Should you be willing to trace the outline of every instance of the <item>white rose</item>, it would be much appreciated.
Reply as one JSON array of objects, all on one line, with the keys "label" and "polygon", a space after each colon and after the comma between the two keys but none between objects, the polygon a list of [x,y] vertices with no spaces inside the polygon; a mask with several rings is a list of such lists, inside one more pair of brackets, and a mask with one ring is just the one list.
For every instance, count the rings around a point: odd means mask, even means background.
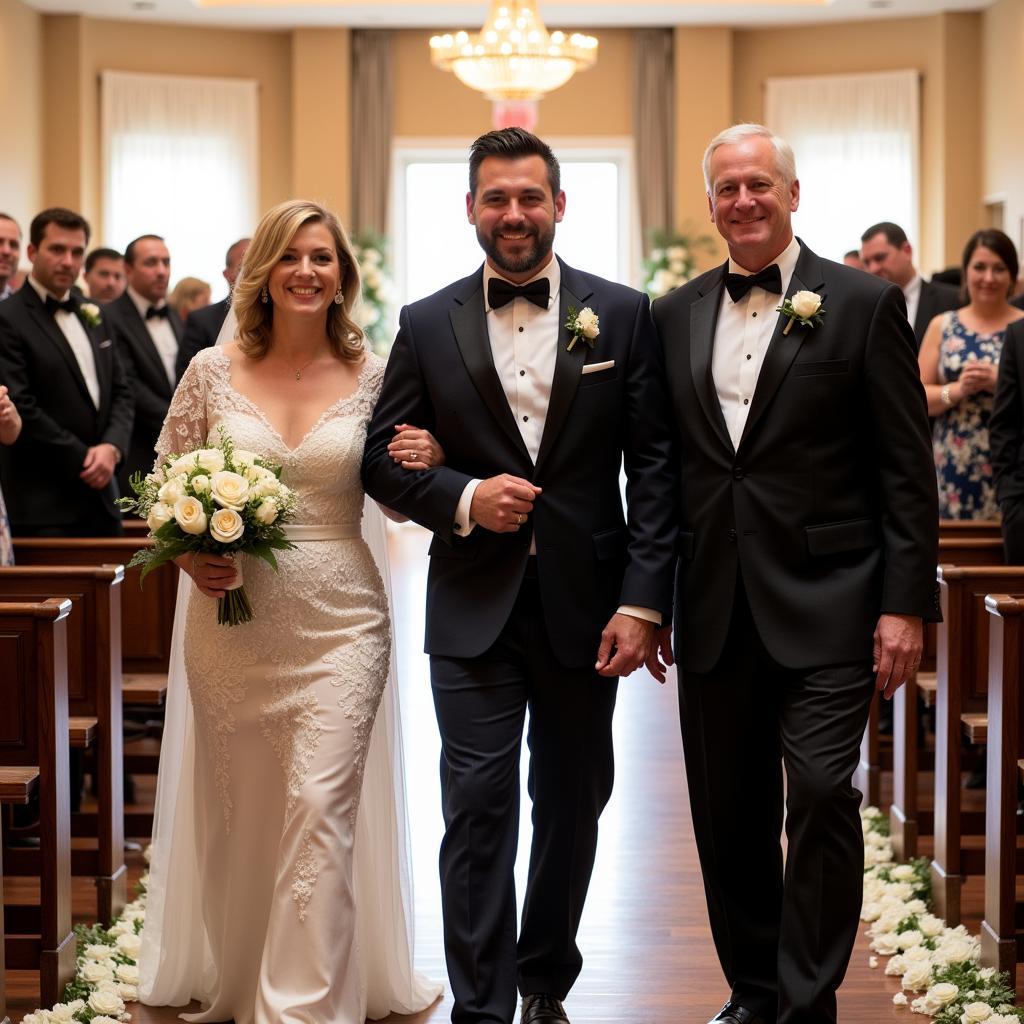
[{"label": "white rose", "polygon": [[881,916],[882,910],[879,902],[865,902],[862,908],[861,915],[861,919],[866,922],[874,922]]},{"label": "white rose", "polygon": [[239,511],[244,507],[249,495],[249,482],[240,474],[222,470],[212,474],[210,481],[210,493],[215,502],[224,508]]},{"label": "white rose", "polygon": [[198,474],[191,479],[191,488],[197,493],[204,493],[209,489],[210,483],[210,478],[204,474]]},{"label": "white rose", "polygon": [[963,1024],[978,1024],[989,1019],[992,1014],[992,1009],[987,1003],[981,1002],[973,1002],[965,1005],[960,1019]]},{"label": "white rose", "polygon": [[947,1005],[953,1001],[959,993],[958,987],[952,983],[944,982],[932,986],[928,991],[928,995],[937,1005],[942,1006]]},{"label": "white rose", "polygon": [[931,964],[924,962],[915,962],[910,964],[902,979],[902,988],[913,991],[922,991],[928,988],[931,977]]},{"label": "white rose", "polygon": [[658,269],[653,275],[651,283],[651,289],[657,294],[664,294],[671,290],[675,285],[675,275],[666,269]]},{"label": "white rose", "polygon": [[897,992],[893,997],[893,1004],[897,1006],[906,1006],[908,1001],[906,995],[902,992]]},{"label": "white rose", "polygon": [[92,1018],[91,1024],[121,1024],[116,1018],[104,1015],[97,1015]]},{"label": "white rose", "polygon": [[686,258],[686,249],[680,245],[672,245],[667,248],[666,254],[670,260],[681,260]]},{"label": "white rose", "polygon": [[103,988],[95,991],[90,994],[88,1001],[89,1008],[98,1014],[110,1016],[119,1016],[124,1010],[124,1002],[117,992],[110,989]]},{"label": "white rose", "polygon": [[918,930],[910,930],[899,933],[898,938],[898,942],[901,949],[905,951],[920,945],[923,940],[923,936]]},{"label": "white rose", "polygon": [[181,529],[188,534],[199,535],[206,531],[207,523],[207,517],[202,503],[196,497],[186,496],[178,500],[174,507],[174,517]]},{"label": "white rose", "polygon": [[157,495],[159,500],[169,505],[173,505],[178,500],[185,495],[185,485],[183,479],[179,477],[175,477],[165,483],[160,487]]},{"label": "white rose", "polygon": [[168,479],[178,476],[186,475],[197,467],[195,453],[190,453],[179,458],[170,463],[167,468],[167,475]]},{"label": "white rose", "polygon": [[908,963],[916,961],[926,961],[930,962],[932,953],[925,945],[918,945],[907,950],[903,955],[905,959]]},{"label": "white rose", "polygon": [[22,1016],[22,1024],[45,1024],[45,1020],[39,1013],[30,1013]]},{"label": "white rose", "polygon": [[891,872],[891,876],[894,881],[912,881],[915,876],[915,872],[912,866],[906,864],[902,864],[895,867]]},{"label": "white rose", "polygon": [[77,1010],[71,1003],[56,1003],[49,1012],[50,1019],[57,1022],[71,1021]]},{"label": "white rose", "polygon": [[905,909],[908,917],[912,916],[916,917],[925,913],[927,909],[926,904],[921,899],[913,899],[905,904]]},{"label": "white rose", "polygon": [[685,270],[685,263],[680,259],[674,259],[669,262],[668,270],[677,276],[683,274]]},{"label": "white rose", "polygon": [[890,932],[877,935],[871,944],[871,948],[879,954],[888,956],[897,953],[899,948],[898,941],[898,937],[895,933]]},{"label": "white rose", "polygon": [[133,926],[123,920],[118,920],[107,930],[108,934],[116,939],[117,936],[134,931]]},{"label": "white rose", "polygon": [[242,449],[235,449],[233,453],[232,460],[235,466],[239,468],[244,467],[248,467],[254,465],[257,455],[250,451]]},{"label": "white rose", "polygon": [[141,947],[141,939],[138,934],[131,932],[117,937],[116,944],[118,951],[132,959],[137,959],[138,954]]},{"label": "white rose", "polygon": [[140,975],[139,968],[133,964],[118,964],[115,969],[115,973],[118,980],[126,984],[137,985],[139,980]]},{"label": "white rose", "polygon": [[87,958],[94,960],[105,960],[113,958],[116,953],[114,947],[104,944],[93,944],[85,947],[84,954]]},{"label": "white rose", "polygon": [[591,340],[599,337],[599,318],[590,307],[585,307],[577,314],[577,323],[584,337]]},{"label": "white rose", "polygon": [[240,538],[244,531],[244,522],[234,509],[223,508],[214,513],[210,518],[209,529],[214,539],[222,543],[230,543]]},{"label": "white rose", "polygon": [[202,449],[192,454],[192,467],[197,465],[209,473],[215,473],[223,471],[225,463],[223,451],[214,447],[209,449]]},{"label": "white rose", "polygon": [[82,964],[78,972],[81,978],[90,984],[95,984],[101,981],[108,980],[112,980],[114,976],[114,972],[109,964],[104,962],[89,960]]},{"label": "white rose", "polygon": [[929,914],[921,916],[918,920],[918,925],[919,929],[926,938],[930,938],[938,936],[942,931],[944,927],[944,923],[941,919]]},{"label": "white rose", "polygon": [[908,968],[909,962],[903,954],[896,954],[889,959],[884,971],[885,975],[902,977]]},{"label": "white rose", "polygon": [[278,518],[279,510],[277,502],[272,498],[265,498],[255,510],[255,517],[259,523],[266,525],[270,525]]},{"label": "white rose", "polygon": [[946,964],[970,961],[978,958],[974,943],[969,938],[953,933],[947,933],[938,946],[934,955],[937,961]]},{"label": "white rose", "polygon": [[798,316],[805,319],[809,319],[817,313],[821,305],[821,299],[816,293],[802,290],[795,293],[790,300],[794,310]]},{"label": "white rose", "polygon": [[117,994],[126,1002],[133,1002],[138,1000],[138,989],[136,985],[124,983],[117,984]]},{"label": "white rose", "polygon": [[149,530],[154,533],[161,527],[167,523],[173,516],[172,509],[162,501],[158,501],[152,505],[146,520]]}]

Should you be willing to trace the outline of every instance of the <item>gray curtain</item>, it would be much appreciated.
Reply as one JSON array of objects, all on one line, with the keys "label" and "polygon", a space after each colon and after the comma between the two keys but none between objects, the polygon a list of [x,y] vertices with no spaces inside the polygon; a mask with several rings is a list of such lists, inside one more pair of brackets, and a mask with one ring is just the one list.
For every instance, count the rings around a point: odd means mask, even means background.
[{"label": "gray curtain", "polygon": [[649,234],[652,229],[674,229],[674,164],[675,134],[674,33],[672,29],[638,29],[634,37],[634,88],[633,103],[637,185],[643,251],[646,256],[650,250]]},{"label": "gray curtain", "polygon": [[392,32],[385,30],[353,30],[351,37],[352,53],[351,121],[352,179],[351,227],[353,234],[368,230],[382,234],[386,233],[390,182],[393,112],[393,69]]}]

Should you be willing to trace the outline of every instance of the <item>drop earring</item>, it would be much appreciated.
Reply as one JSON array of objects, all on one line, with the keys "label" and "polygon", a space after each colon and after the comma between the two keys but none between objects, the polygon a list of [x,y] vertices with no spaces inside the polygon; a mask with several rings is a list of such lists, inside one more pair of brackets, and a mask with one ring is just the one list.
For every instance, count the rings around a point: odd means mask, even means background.
[{"label": "drop earring", "polygon": [[336,305],[341,305],[344,300],[343,290],[339,287],[335,295],[333,300]]},{"label": "drop earring", "polygon": [[261,288],[260,295],[260,299],[262,303],[266,304],[269,300],[269,294],[268,289],[266,285]]}]

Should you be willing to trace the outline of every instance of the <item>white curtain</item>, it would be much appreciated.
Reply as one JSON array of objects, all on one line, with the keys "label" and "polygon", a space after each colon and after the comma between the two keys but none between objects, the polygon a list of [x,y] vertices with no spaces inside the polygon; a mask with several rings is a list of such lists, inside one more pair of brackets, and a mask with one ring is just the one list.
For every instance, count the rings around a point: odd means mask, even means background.
[{"label": "white curtain", "polygon": [[227,293],[222,274],[226,249],[240,237],[251,235],[258,215],[258,85],[255,81],[141,74],[104,71],[101,78],[104,209],[104,243],[122,250],[133,238],[150,233],[165,237],[172,258],[171,283],[185,276],[198,277],[212,284],[214,301]]},{"label": "white curtain", "polygon": [[884,73],[767,79],[765,105],[767,126],[787,140],[794,149],[801,188],[800,209],[794,217],[794,231],[821,255],[839,261],[847,250],[858,248],[861,232],[878,221],[892,221],[902,226],[915,246],[919,243],[919,76],[915,70]]}]

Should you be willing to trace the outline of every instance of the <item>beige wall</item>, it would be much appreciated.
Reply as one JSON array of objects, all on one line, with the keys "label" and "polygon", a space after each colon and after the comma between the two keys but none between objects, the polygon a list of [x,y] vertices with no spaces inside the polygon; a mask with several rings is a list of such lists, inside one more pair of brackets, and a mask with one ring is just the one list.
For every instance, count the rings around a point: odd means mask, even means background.
[{"label": "beige wall", "polygon": [[982,198],[1001,199],[1004,203],[1004,228],[1020,251],[1024,248],[1024,97],[1024,4],[1019,0],[997,0],[983,15],[982,34],[982,103],[983,173]]},{"label": "beige wall", "polygon": [[18,0],[5,0],[0,5],[0,64],[9,90],[4,105],[3,123],[6,142],[0,168],[0,210],[16,218],[26,236],[30,219],[40,208],[42,193],[41,181],[43,169],[41,126],[43,108],[42,87],[42,16]]}]

